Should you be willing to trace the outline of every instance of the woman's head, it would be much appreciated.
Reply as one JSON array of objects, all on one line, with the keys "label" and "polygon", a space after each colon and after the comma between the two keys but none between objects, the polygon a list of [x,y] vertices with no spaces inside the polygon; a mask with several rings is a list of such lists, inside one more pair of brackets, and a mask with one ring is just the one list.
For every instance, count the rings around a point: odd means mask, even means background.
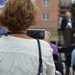
[{"label": "woman's head", "polygon": [[37,10],[38,12],[38,6],[37,8],[35,0],[9,0],[5,5],[3,11],[1,12],[0,19],[0,24],[3,26],[7,27],[8,29],[9,30],[13,32],[16,31],[14,32],[23,31],[27,29],[27,28],[35,23],[35,17]]}]

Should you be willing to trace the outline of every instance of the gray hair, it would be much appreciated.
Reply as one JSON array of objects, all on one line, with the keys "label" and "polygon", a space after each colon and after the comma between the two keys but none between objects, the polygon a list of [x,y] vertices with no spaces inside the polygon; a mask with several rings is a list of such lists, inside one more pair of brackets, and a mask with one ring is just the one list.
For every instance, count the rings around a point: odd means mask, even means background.
[{"label": "gray hair", "polygon": [[64,14],[66,15],[70,15],[72,14],[68,11]]},{"label": "gray hair", "polygon": [[48,31],[46,31],[46,33],[49,37],[50,39],[51,37],[51,33]]}]

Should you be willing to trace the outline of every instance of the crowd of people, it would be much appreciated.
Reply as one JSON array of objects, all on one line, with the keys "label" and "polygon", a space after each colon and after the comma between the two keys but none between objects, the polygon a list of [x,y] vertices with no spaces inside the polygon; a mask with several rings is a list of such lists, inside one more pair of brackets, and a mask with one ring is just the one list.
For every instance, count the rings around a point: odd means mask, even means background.
[{"label": "crowd of people", "polygon": [[[72,39],[72,41],[69,46],[68,45],[65,52],[66,60],[66,64],[67,68],[66,66],[67,71],[66,69],[66,75],[69,75],[70,71],[70,67],[72,67],[72,70],[74,65],[75,65],[75,60],[74,62],[75,56],[75,32],[65,33],[66,29],[70,29],[70,30],[75,28],[75,17],[74,19],[71,13],[71,12],[69,12],[69,11],[65,13],[65,17],[61,20],[61,29],[63,32],[63,37],[66,42],[66,39],[70,38],[67,36],[67,38],[65,38],[67,33],[68,34],[72,35],[69,37],[71,37],[71,39],[67,41],[71,41]],[[72,33],[73,33],[74,34],[72,34]],[[70,33],[71,33],[71,34],[70,34]]]},{"label": "crowd of people", "polygon": [[[27,30],[30,26],[35,24],[36,13],[37,14],[39,10],[39,9],[35,0],[11,0],[7,1],[3,9],[0,14],[0,46],[0,75],[42,75],[64,75],[63,70],[63,66],[61,62],[59,60],[59,55],[58,48],[56,44],[51,43],[51,35],[49,31],[45,31],[45,34],[43,39],[39,39],[39,40],[28,36],[26,33],[27,33]],[[62,19],[61,24],[61,28],[63,31],[64,33],[65,28],[75,28],[75,19],[73,18],[72,17],[70,12],[66,12],[66,17]],[[72,47],[71,50],[67,50],[66,53],[66,54],[70,53],[71,55],[71,61],[70,65],[72,68],[75,64],[75,42],[74,40],[74,44],[70,46]],[[62,69],[57,68],[57,66],[59,66],[59,64]],[[75,35],[75,33],[73,36],[75,40]],[[64,38],[65,40],[65,37],[63,33]],[[5,29],[2,28],[4,27]],[[71,48],[66,48],[69,49]]]}]

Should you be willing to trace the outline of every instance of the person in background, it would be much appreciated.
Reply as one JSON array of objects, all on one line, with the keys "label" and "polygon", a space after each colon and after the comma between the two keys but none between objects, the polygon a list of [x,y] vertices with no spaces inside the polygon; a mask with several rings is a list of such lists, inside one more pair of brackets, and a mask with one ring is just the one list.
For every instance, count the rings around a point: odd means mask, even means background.
[{"label": "person in background", "polygon": [[1,37],[1,36],[5,34],[6,32],[1,26],[0,29],[0,39]]},{"label": "person in background", "polygon": [[73,35],[74,40],[74,44],[72,46],[74,47],[71,51],[72,55],[71,53],[71,68],[72,66],[72,69],[75,64],[75,33]]},{"label": "person in background", "polygon": [[56,45],[52,43],[51,42],[51,35],[49,31],[46,31],[46,33],[44,39],[46,41],[47,41],[53,50],[53,54],[58,54],[58,50]]},{"label": "person in background", "polygon": [[[56,63],[60,62],[58,60],[58,50],[56,45],[52,43],[51,42],[51,35],[49,31],[47,31],[46,30],[44,39],[47,43],[48,41],[48,43],[53,50],[53,56],[56,68],[56,74],[54,75],[63,75],[63,74],[60,70],[62,69],[58,70],[57,67]],[[55,55],[55,56],[54,57],[54,55]],[[59,65],[60,65],[60,64],[59,63]],[[61,66],[61,68],[62,68],[62,67]]]},{"label": "person in background", "polygon": [[74,61],[73,63],[74,59],[73,61],[74,58],[74,55],[75,51],[73,51],[75,48],[75,34],[73,34],[73,39],[74,43],[67,47],[66,51],[65,52],[66,60],[65,65],[66,63],[66,74],[69,74],[70,72],[70,67],[73,66]]},{"label": "person in background", "polygon": [[61,29],[63,33],[63,34],[64,44],[66,40],[66,38],[65,40],[66,34],[65,33],[65,29],[70,29],[75,28],[75,17],[74,19],[69,11],[65,13],[65,17],[62,19],[61,24]]},{"label": "person in background", "polygon": [[[38,44],[36,39],[32,38],[27,35],[26,34],[27,30],[30,26],[35,24],[35,20],[37,12],[38,12],[38,8],[35,0],[8,0],[8,1],[5,5],[2,12],[0,14],[0,25],[1,25],[7,28],[8,30],[8,32],[0,38],[0,75],[38,75],[39,65],[39,57]],[[40,72],[42,72],[42,75],[55,75],[55,67],[52,54],[52,50],[48,43],[42,40],[38,40],[40,41],[41,50],[42,54],[42,59],[43,65],[42,70],[44,70]]]},{"label": "person in background", "polygon": [[75,32],[73,35],[73,39],[74,43],[67,47],[67,49],[65,53],[66,55],[72,53],[72,52],[75,48]]},{"label": "person in background", "polygon": [[71,68],[72,66],[72,69],[75,64],[75,48],[72,52],[71,59]]},{"label": "person in background", "polygon": [[0,36],[4,35],[6,32],[1,26],[0,29]]},{"label": "person in background", "polygon": [[65,14],[65,18],[62,19],[61,24],[61,28],[63,31],[67,28],[75,28],[75,20],[72,16],[70,12],[66,12]]}]

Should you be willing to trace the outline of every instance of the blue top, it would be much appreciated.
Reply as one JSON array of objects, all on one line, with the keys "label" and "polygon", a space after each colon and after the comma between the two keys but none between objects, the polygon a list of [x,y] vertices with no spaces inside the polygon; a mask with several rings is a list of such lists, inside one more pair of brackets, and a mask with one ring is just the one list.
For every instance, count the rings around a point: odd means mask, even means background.
[{"label": "blue top", "polygon": [[72,52],[71,62],[71,66],[72,68],[75,64],[75,48]]},{"label": "blue top", "polygon": [[0,28],[0,35],[2,35],[6,33],[6,31],[2,28]]},{"label": "blue top", "polygon": [[0,0],[0,7],[2,4],[3,6],[6,1],[7,0],[5,0]]}]

